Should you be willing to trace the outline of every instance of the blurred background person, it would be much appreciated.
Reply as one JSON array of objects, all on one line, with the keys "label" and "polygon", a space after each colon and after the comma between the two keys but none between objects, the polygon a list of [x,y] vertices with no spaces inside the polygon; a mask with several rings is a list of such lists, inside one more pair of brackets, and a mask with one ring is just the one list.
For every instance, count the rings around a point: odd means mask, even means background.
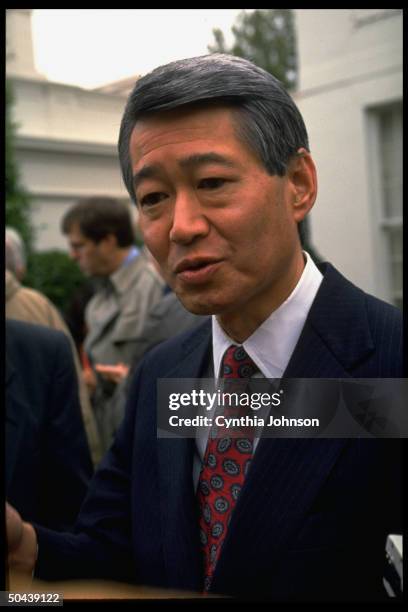
[{"label": "blurred background person", "polygon": [[166,287],[162,299],[154,305],[149,314],[142,332],[134,344],[131,365],[127,366],[122,363],[114,365],[96,365],[95,368],[99,374],[114,382],[117,386],[111,399],[109,412],[112,430],[116,432],[124,416],[126,401],[131,380],[136,369],[143,357],[150,349],[180,333],[196,326],[204,321],[206,317],[196,315],[188,311],[182,304],[170,287]]},{"label": "blurred background person", "polygon": [[35,289],[26,287],[21,284],[26,272],[26,262],[25,249],[22,239],[15,229],[6,226],[5,241],[6,270],[5,272],[6,318],[10,318],[39,324],[62,331],[68,337],[74,361],[78,382],[78,389],[83,421],[87,435],[92,458],[95,465],[99,463],[102,453],[100,437],[83,377],[79,360],[72,337],[63,318],[57,309],[47,297]]},{"label": "blurred background person", "polygon": [[128,206],[115,198],[96,196],[81,200],[67,211],[61,222],[62,232],[67,238],[71,256],[78,264],[84,274],[96,279],[96,291],[87,304],[85,310],[86,337],[84,343],[85,358],[93,369],[96,377],[88,379],[92,403],[100,433],[104,450],[110,446],[114,433],[110,412],[110,400],[116,388],[116,381],[97,373],[96,366],[100,364],[109,366],[123,364],[125,368],[130,367],[134,347],[143,329],[150,310],[162,297],[164,284],[160,276],[147,258],[135,245],[135,235]]},{"label": "blurred background person", "polygon": [[79,403],[77,379],[70,343],[63,332],[27,322],[8,319],[6,323],[6,423],[5,486],[6,498],[23,516],[30,516],[31,520],[57,530],[70,530],[74,522],[87,489],[93,468]]}]

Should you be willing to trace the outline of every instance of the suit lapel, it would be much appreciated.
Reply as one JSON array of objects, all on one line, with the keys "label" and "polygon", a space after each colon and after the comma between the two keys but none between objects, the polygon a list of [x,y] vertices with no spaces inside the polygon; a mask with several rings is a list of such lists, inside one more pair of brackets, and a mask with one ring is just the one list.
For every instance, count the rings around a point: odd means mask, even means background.
[{"label": "suit lapel", "polygon": [[[290,538],[295,535],[298,527],[330,473],[347,441],[343,439],[261,438],[234,512],[220,558],[215,571],[213,589],[218,592],[228,591],[235,588],[240,579],[239,572],[242,567],[242,581],[256,581],[260,569],[256,559],[268,559],[268,568],[273,572],[273,566],[278,564]],[[313,328],[307,324],[283,378],[329,377],[329,371],[333,378],[350,376]]]},{"label": "suit lapel", "polygon": [[[261,439],[231,521],[222,552],[215,571],[213,589],[218,592],[234,591],[240,580],[249,580],[261,570],[258,559],[268,559],[268,569],[279,563],[280,555],[300,524],[325,482],[348,441],[344,439]],[[365,311],[364,294],[348,282],[330,265],[326,263],[324,279],[310,311],[301,335],[284,374],[284,378],[346,378],[352,376],[354,366],[374,349]],[[163,440],[158,440],[161,491],[165,500],[163,518],[168,575],[174,584],[190,588],[200,588],[201,564],[198,536],[198,518],[192,480],[192,465],[195,440]],[[211,353],[209,324],[191,336],[182,361],[165,376],[194,378],[203,374],[206,361]]]},{"label": "suit lapel", "polygon": [[[268,569],[279,563],[280,556],[325,482],[348,440],[342,439],[276,439],[264,438],[260,440],[242,491],[233,514],[222,552],[215,571],[213,589],[220,592],[235,588],[240,578],[239,573],[242,567],[242,580],[256,579],[256,573],[262,571],[256,559],[268,559]],[[352,376],[353,366],[374,350],[365,311],[364,294],[348,282],[331,266],[327,263],[324,278],[283,378],[347,378]]]},{"label": "suit lapel", "polygon": [[[157,441],[160,495],[163,501],[162,510],[162,522],[166,570],[169,586],[199,591],[202,587],[202,562],[199,541],[197,505],[193,482],[193,462],[195,450],[195,440],[189,438],[165,439],[160,437]],[[182,347],[182,357],[175,367],[163,374],[163,378],[197,378],[205,375],[210,355],[211,325],[207,322],[193,333]]]},{"label": "suit lapel", "polygon": [[215,572],[213,584],[213,590],[217,592],[228,592],[237,588],[237,584],[257,583],[259,574],[265,571],[265,561],[272,582],[274,567],[278,566],[291,538],[296,536],[297,531],[304,517],[326,480],[338,457],[347,441],[342,439],[330,440],[296,439],[267,439],[261,440],[233,515]]}]

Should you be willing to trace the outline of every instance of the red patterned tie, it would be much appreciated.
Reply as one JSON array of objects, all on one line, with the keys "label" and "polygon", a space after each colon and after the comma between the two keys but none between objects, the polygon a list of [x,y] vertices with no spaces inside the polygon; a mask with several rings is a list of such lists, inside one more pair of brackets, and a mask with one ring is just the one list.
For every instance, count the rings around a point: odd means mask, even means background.
[{"label": "red patterned tie", "polygon": [[[246,428],[245,433],[241,432],[242,437],[233,437],[223,432],[220,437],[215,428],[211,430],[199,479],[197,495],[200,508],[200,539],[204,555],[205,569],[204,589],[208,592],[215,567],[225,538],[232,511],[235,505],[242,487],[252,457],[253,447],[253,430]],[[258,369],[242,347],[232,345],[228,348],[223,357],[221,372],[222,378],[237,379],[250,378]],[[236,408],[228,407],[225,411],[232,414]]]}]

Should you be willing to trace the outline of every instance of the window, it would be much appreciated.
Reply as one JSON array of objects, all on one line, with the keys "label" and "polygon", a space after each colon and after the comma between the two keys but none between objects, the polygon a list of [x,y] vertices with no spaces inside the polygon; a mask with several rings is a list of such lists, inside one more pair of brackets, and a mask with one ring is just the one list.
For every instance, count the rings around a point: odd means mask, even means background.
[{"label": "window", "polygon": [[376,277],[375,279],[376,295],[402,309],[403,294],[402,273],[402,256],[403,250],[402,241],[402,103],[399,101],[388,104],[367,109],[367,157],[369,172],[370,204],[373,222],[373,241]]},{"label": "window", "polygon": [[386,245],[387,261],[387,267],[390,278],[389,285],[391,293],[391,298],[394,304],[402,308],[402,189],[402,107],[400,103],[378,110],[380,150],[381,181],[382,187],[382,209],[380,217],[380,229],[383,234]]}]

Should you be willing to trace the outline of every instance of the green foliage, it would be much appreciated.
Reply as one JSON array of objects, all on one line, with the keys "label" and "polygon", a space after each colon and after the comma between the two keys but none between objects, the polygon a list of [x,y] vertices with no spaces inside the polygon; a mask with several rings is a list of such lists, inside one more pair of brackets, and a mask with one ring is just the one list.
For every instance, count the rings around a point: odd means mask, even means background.
[{"label": "green foliage", "polygon": [[61,312],[64,312],[75,290],[84,283],[85,279],[77,264],[63,251],[55,249],[45,251],[32,253],[29,259],[27,273],[24,279],[24,285],[34,288],[43,293],[59,308]]},{"label": "green foliage", "polygon": [[13,101],[13,95],[10,82],[6,82],[6,141],[5,145],[6,179],[5,223],[19,232],[23,240],[27,250],[27,255],[30,256],[34,238],[34,230],[30,221],[31,201],[29,195],[22,186],[19,172],[15,157],[15,140],[16,126],[11,117],[11,112]]},{"label": "green foliage", "polygon": [[214,44],[207,47],[210,52],[229,53],[252,61],[279,79],[288,90],[295,89],[297,78],[297,63],[296,40],[293,15],[291,9],[257,9],[249,13],[244,10],[238,15],[236,22],[232,29],[235,39],[234,43],[230,49],[227,48],[223,32],[219,29],[214,29],[213,33],[215,40]]}]

